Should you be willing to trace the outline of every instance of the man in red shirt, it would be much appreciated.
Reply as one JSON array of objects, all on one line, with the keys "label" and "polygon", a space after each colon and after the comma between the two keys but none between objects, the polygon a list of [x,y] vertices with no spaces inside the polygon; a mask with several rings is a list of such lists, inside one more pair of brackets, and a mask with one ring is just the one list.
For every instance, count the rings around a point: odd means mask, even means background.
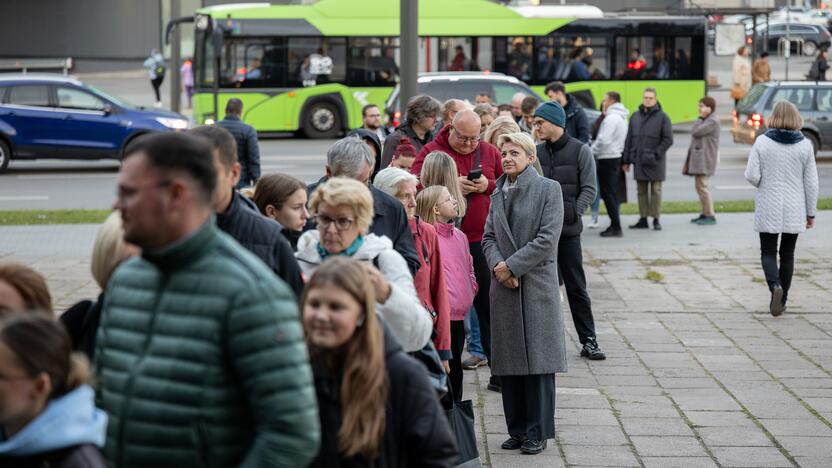
[{"label": "man in red shirt", "polygon": [[[490,196],[496,186],[496,179],[502,175],[502,171],[500,151],[488,142],[480,141],[480,117],[471,110],[466,109],[458,112],[453,119],[452,123],[442,128],[434,140],[424,146],[418,155],[411,169],[414,175],[419,175],[426,156],[433,151],[441,151],[447,153],[456,162],[459,184],[462,192],[466,197],[468,208],[460,229],[465,233],[468,239],[478,286],[478,291],[474,303],[480,325],[483,349],[487,358],[490,358],[491,342],[489,291],[491,276],[481,245],[485,222],[490,208]],[[499,392],[499,384],[493,376],[488,387]],[[480,171],[481,175],[474,180],[469,180],[468,176],[471,171]]]}]

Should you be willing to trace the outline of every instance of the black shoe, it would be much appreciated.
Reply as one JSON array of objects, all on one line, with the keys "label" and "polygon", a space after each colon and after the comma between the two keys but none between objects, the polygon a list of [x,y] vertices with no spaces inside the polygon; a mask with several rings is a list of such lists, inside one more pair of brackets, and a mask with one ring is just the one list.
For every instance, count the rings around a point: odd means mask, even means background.
[{"label": "black shoe", "polygon": [[501,444],[501,448],[505,450],[516,450],[521,449],[524,443],[525,439],[524,437],[514,436],[510,436],[510,438],[505,441]]},{"label": "black shoe", "polygon": [[489,382],[487,386],[487,389],[498,393],[501,393],[501,385],[498,377],[494,376],[490,376]]},{"label": "black shoe", "polygon": [[630,229],[648,229],[649,227],[648,223],[647,218],[640,218],[638,222],[635,224],[629,226]]},{"label": "black shoe", "polygon": [[653,223],[653,229],[657,231],[658,231],[662,230],[662,226],[658,218],[654,218]]},{"label": "black shoe", "polygon": [[689,221],[692,223],[697,223],[705,217],[703,214],[701,214],[696,218],[694,218]]},{"label": "black shoe", "polygon": [[595,339],[591,339],[583,345],[580,355],[583,357],[586,357],[591,360],[605,360],[606,356],[601,350]]},{"label": "black shoe", "polygon": [[619,229],[615,229],[611,227],[610,227],[600,233],[601,238],[602,237],[623,237],[623,234],[620,228]]},{"label": "black shoe", "polygon": [[536,440],[526,439],[522,444],[521,449],[522,453],[527,454],[535,455],[540,453],[546,448],[547,444],[547,440]]},{"label": "black shoe", "polygon": [[783,291],[782,287],[778,283],[772,288],[770,306],[770,311],[771,315],[776,317],[782,315],[784,307],[783,301]]}]

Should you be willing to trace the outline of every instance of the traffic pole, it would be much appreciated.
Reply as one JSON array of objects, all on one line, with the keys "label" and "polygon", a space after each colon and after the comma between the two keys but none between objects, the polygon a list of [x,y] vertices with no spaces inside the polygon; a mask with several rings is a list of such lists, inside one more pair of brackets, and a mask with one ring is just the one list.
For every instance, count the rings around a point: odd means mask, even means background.
[{"label": "traffic pole", "polygon": [[409,99],[417,94],[418,70],[418,0],[400,0],[400,92],[399,96],[400,110],[404,115]]},{"label": "traffic pole", "polygon": [[[171,42],[171,55],[170,74],[171,78],[170,83],[170,105],[173,112],[180,112],[181,105],[181,72],[180,74],[181,60],[180,52],[181,46],[181,40],[180,27],[173,28]],[[178,19],[181,15],[180,0],[170,0],[170,19]]]}]

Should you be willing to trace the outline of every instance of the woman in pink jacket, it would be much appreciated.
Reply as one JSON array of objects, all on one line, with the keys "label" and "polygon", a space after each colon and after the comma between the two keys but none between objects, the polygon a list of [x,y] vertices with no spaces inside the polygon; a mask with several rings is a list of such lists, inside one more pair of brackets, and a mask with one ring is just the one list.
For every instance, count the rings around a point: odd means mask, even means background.
[{"label": "woman in pink jacket", "polygon": [[426,223],[432,223],[435,228],[444,271],[450,309],[451,349],[450,380],[455,399],[460,402],[462,396],[462,387],[463,373],[461,357],[465,340],[464,317],[471,307],[478,288],[466,235],[454,226],[454,221],[458,214],[458,203],[444,186],[431,186],[424,189],[417,197],[416,211],[419,218]]}]

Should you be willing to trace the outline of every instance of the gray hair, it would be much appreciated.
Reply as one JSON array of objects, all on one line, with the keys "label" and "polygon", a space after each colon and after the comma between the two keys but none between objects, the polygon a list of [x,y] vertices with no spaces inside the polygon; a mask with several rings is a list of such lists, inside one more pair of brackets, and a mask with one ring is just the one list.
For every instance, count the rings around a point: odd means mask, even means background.
[{"label": "gray hair", "polygon": [[412,123],[421,121],[426,118],[439,116],[441,109],[441,104],[435,99],[427,95],[416,95],[408,101],[406,112],[406,117],[407,121]]},{"label": "gray hair", "polygon": [[373,184],[376,188],[394,197],[397,195],[399,189],[398,186],[400,183],[410,181],[419,183],[417,177],[410,173],[399,168],[393,167],[388,167],[378,172],[375,177]]},{"label": "gray hair", "polygon": [[498,113],[496,107],[490,104],[477,104],[473,109],[474,112],[482,118],[485,115],[490,115],[495,118],[497,117]]},{"label": "gray hair", "polygon": [[342,176],[353,178],[357,177],[362,171],[362,163],[366,162],[370,167],[374,167],[375,161],[372,151],[368,145],[361,139],[357,137],[346,137],[334,143],[327,152],[327,165],[330,171],[331,175],[335,177]]}]

